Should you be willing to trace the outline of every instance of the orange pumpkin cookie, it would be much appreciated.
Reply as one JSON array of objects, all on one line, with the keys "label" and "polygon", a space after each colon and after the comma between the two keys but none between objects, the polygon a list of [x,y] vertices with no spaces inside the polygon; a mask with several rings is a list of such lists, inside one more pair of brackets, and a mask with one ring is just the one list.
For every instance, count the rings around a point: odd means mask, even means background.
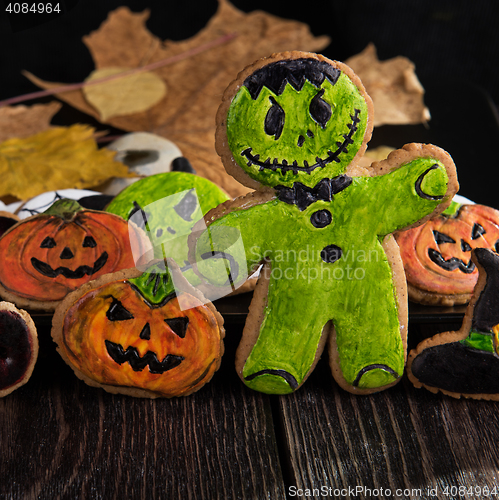
[{"label": "orange pumpkin cookie", "polygon": [[58,351],[79,378],[92,386],[101,387],[110,392],[148,398],[182,396],[195,392],[210,380],[219,366],[223,352],[223,320],[212,304],[187,282],[173,260],[168,259],[166,268],[164,261],[156,261],[144,272],[134,269],[109,274],[87,284],[67,296],[54,312],[52,336],[58,347]]},{"label": "orange pumpkin cookie", "polygon": [[85,210],[75,201],[61,199],[45,212],[20,221],[3,234],[0,240],[0,254],[4,262],[0,269],[0,296],[18,306],[34,310],[52,311],[67,294],[90,280],[114,271],[135,267],[134,255],[144,254],[150,249],[150,244],[144,232],[118,216],[101,211]]},{"label": "orange pumpkin cookie", "polygon": [[0,302],[0,397],[6,396],[16,389],[23,385],[29,380],[35,365],[38,354],[38,342],[37,331],[33,321],[29,314],[22,310],[17,309],[13,304],[6,302]]},{"label": "orange pumpkin cookie", "polygon": [[426,305],[440,305],[449,306],[467,303],[471,298],[478,276],[478,271],[471,258],[472,248],[487,248],[497,251],[499,247],[499,211],[487,206],[475,204],[462,204],[454,202],[444,213],[428,221],[423,225],[394,234],[400,249],[408,284],[409,300]]}]

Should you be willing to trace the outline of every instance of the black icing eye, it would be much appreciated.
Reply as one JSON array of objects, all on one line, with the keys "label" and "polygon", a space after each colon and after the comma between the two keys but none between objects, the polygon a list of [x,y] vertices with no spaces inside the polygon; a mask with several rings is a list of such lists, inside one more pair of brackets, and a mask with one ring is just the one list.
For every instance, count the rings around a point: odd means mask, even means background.
[{"label": "black icing eye", "polygon": [[433,230],[433,234],[435,242],[439,245],[445,243],[456,243],[456,241],[451,237],[445,234],[435,230]]},{"label": "black icing eye", "polygon": [[194,189],[191,189],[174,208],[175,212],[185,221],[192,221],[192,217],[198,206],[197,196],[193,193]]},{"label": "black icing eye", "polygon": [[323,93],[324,95],[324,90],[321,90],[312,100],[309,107],[309,110],[312,117],[322,128],[325,128],[328,122],[332,115],[331,106],[326,101],[322,99]]},{"label": "black icing eye", "polygon": [[285,119],[285,114],[282,108],[271,95],[269,98],[272,104],[271,108],[268,111],[265,118],[264,127],[265,133],[268,135],[275,136],[276,141],[279,138],[283,130]]},{"label": "black icing eye", "polygon": [[185,338],[187,327],[190,320],[186,317],[178,317],[176,318],[170,318],[164,320],[174,333],[181,338]]},{"label": "black icing eye", "polygon": [[50,237],[46,237],[42,242],[40,246],[40,248],[54,248],[56,245],[56,243],[54,239]]},{"label": "black icing eye", "polygon": [[474,223],[474,225],[472,229],[472,239],[474,240],[479,238],[486,233],[485,229],[478,223]]},{"label": "black icing eye", "polygon": [[94,248],[98,245],[97,244],[95,240],[92,236],[86,236],[83,241],[82,247],[86,247]]},{"label": "black icing eye", "polygon": [[107,312],[106,313],[106,317],[111,321],[120,321],[127,320],[135,318],[122,304],[120,301],[113,297],[112,298],[113,300]]}]

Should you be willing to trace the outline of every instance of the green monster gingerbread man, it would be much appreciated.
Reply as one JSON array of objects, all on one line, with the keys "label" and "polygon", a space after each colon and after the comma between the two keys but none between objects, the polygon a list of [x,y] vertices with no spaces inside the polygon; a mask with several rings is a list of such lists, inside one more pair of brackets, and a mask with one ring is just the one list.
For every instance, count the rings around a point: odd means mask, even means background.
[{"label": "green monster gingerbread man", "polygon": [[[273,394],[287,394],[301,386],[313,369],[327,342],[333,376],[343,388],[357,394],[366,394],[384,389],[396,383],[403,374],[406,356],[407,301],[405,280],[398,250],[390,233],[422,222],[446,209],[458,187],[453,161],[446,152],[432,145],[410,144],[364,170],[358,167],[358,160],[364,153],[372,132],[372,102],[359,79],[347,65],[310,53],[291,52],[272,55],[245,69],[227,89],[217,115],[217,150],[228,173],[256,192],[219,206],[206,215],[207,230],[198,237],[189,257],[197,263],[197,272],[214,284],[243,280],[241,269],[252,270],[263,264],[236,357],[236,370],[246,385],[258,391]],[[237,235],[243,240],[245,252],[231,252]],[[217,274],[221,262],[230,269],[229,276]]]}]

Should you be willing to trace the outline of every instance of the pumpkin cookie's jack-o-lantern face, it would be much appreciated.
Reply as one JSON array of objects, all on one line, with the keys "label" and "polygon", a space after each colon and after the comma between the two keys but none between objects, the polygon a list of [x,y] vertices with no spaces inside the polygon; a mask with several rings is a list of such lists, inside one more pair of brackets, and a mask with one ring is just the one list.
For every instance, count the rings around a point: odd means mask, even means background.
[{"label": "pumpkin cookie's jack-o-lantern face", "polygon": [[103,274],[135,266],[133,249],[137,250],[135,254],[145,253],[150,246],[145,234],[132,226],[120,217],[100,211],[84,210],[75,201],[61,200],[55,204],[45,213],[23,220],[6,232],[0,240],[0,252],[4,258],[4,264],[0,270],[0,282],[5,298],[22,305],[37,309],[37,303],[43,303],[44,308],[50,309],[49,303],[55,305],[68,293],[86,282]]},{"label": "pumpkin cookie's jack-o-lantern face", "polygon": [[290,186],[295,182],[301,182],[308,186],[315,186],[321,178],[343,174],[361,147],[367,130],[368,114],[366,100],[344,65],[310,57],[275,61],[266,65],[248,76],[233,100],[228,112],[226,125],[228,144],[236,163],[253,179],[266,186]]},{"label": "pumpkin cookie's jack-o-lantern face", "polygon": [[429,292],[435,301],[435,294],[450,297],[446,300],[461,303],[467,302],[471,296],[478,277],[478,271],[471,258],[471,251],[475,248],[487,248],[499,252],[499,211],[482,205],[464,204],[454,212],[441,215],[420,226],[397,234],[396,238],[400,248],[408,282],[410,286],[409,291],[412,299],[418,301],[417,289]]},{"label": "pumpkin cookie's jack-o-lantern face", "polygon": [[[119,279],[110,274],[96,281],[89,290],[79,290],[67,297],[60,307],[64,309],[62,318],[58,308],[56,315],[59,319],[54,321],[53,335],[64,358],[82,378],[91,385],[101,386],[110,391],[150,397],[168,397],[185,395],[197,390],[209,380],[218,368],[223,350],[223,332],[216,311],[188,292],[176,289],[169,273],[155,263],[155,267],[137,276],[137,270],[125,271],[131,276],[127,279]],[[66,302],[72,303],[66,310]]]}]

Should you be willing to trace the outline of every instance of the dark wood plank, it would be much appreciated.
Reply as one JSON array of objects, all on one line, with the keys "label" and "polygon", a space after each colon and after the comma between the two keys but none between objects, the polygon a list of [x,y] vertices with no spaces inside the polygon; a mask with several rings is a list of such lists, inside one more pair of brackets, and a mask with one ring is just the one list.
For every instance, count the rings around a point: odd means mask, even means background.
[{"label": "dark wood plank", "polygon": [[322,492],[336,492],[336,496],[344,496],[340,490],[358,494],[356,498],[373,498],[373,490],[389,489],[393,497],[399,489],[400,498],[435,498],[459,498],[459,491],[474,492],[470,497],[479,497],[476,492],[496,491],[499,495],[499,450],[496,445],[499,437],[499,419],[497,402],[458,400],[441,395],[435,395],[424,389],[416,390],[406,378],[392,389],[365,397],[354,396],[340,389],[331,377],[326,360],[322,359],[303,389],[289,396],[279,398],[278,406],[281,413],[281,440],[289,459],[284,472],[289,494],[315,488]]},{"label": "dark wood plank", "polygon": [[229,330],[227,346],[229,355],[211,382],[197,393],[187,397],[168,400],[151,400],[112,395],[87,386],[78,380],[58,356],[50,342],[46,340],[42,355],[28,384],[0,400],[1,442],[0,469],[0,498],[19,499],[94,498],[144,498],[227,499],[286,498],[272,422],[271,406],[268,397],[245,389],[235,374]]}]

